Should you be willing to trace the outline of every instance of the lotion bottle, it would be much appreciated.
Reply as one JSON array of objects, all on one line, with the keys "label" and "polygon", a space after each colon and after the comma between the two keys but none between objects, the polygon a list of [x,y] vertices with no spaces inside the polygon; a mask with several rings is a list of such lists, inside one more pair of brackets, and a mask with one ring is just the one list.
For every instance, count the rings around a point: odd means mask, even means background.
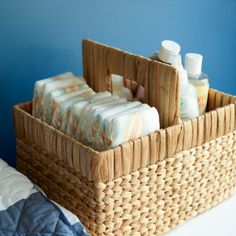
[{"label": "lotion bottle", "polygon": [[187,70],[189,83],[190,83],[196,88],[198,102],[199,112],[201,116],[206,110],[207,103],[208,97],[209,83],[209,79],[207,75],[207,74],[202,73],[202,65],[203,57],[201,54],[193,53],[187,53],[185,56],[185,69]]}]

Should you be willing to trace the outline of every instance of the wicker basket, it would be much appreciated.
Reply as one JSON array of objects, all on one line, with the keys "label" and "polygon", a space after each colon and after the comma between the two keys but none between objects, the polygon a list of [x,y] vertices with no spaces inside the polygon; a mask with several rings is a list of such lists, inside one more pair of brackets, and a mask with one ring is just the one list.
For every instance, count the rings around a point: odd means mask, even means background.
[{"label": "wicker basket", "polygon": [[18,169],[28,176],[46,192],[50,198],[58,202],[76,214],[87,228],[92,235],[159,235],[166,232],[187,220],[209,209],[228,197],[235,191],[236,183],[236,97],[230,96],[214,90],[209,90],[208,112],[201,116],[183,123],[179,122],[179,105],[178,72],[170,66],[87,40],[83,40],[84,75],[90,86],[96,91],[111,90],[110,74],[115,73],[124,75],[126,79],[134,80],[145,87],[145,94],[144,101],[158,108],[160,115],[162,129],[148,136],[130,141],[110,150],[99,152],[85,146],[48,125],[35,118],[31,114],[31,102],[21,104],[14,107],[14,114],[17,145],[17,163]]}]

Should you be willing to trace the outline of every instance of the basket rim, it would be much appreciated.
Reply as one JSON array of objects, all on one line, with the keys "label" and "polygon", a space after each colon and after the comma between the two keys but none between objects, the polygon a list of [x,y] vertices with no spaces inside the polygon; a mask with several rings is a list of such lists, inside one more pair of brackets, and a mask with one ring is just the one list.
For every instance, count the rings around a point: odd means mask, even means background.
[{"label": "basket rim", "polygon": [[101,151],[99,151],[89,146],[85,145],[75,138],[71,137],[43,121],[40,120],[40,119],[33,116],[32,113],[28,112],[23,109],[26,105],[32,105],[32,101],[22,102],[15,105],[14,106],[15,109],[18,109],[26,115],[35,119],[42,123],[46,126],[51,129],[53,129],[57,132],[58,132],[62,135],[74,140],[76,142],[93,152],[98,154],[102,154],[107,152],[108,151],[113,150],[126,144],[132,142],[136,140],[140,140],[141,138],[145,138],[149,137],[154,134],[156,134],[162,131],[166,131],[167,129],[172,128],[181,127],[185,125],[183,124],[188,124],[190,121],[195,120],[198,118],[202,119],[203,118],[207,115],[211,114],[212,112],[221,110],[226,107],[233,104],[236,105],[236,97],[226,93],[220,92],[219,90],[213,89],[208,89],[215,92],[219,92],[223,95],[232,96],[230,97],[235,97],[235,102],[230,103],[227,105],[222,106],[210,111],[208,111],[201,115],[196,118],[190,119],[191,120],[182,121],[178,124],[175,124],[171,126],[165,128],[161,128],[158,130],[148,135],[141,137],[135,138],[137,139],[132,139],[121,144],[116,147],[111,148]]},{"label": "basket rim", "polygon": [[[209,92],[216,94],[213,96],[227,96],[229,103],[208,112],[196,118],[157,131],[149,135],[133,140],[131,140],[111,149],[100,152],[79,142],[79,141],[65,134],[46,123],[32,116],[31,111],[32,101],[16,104],[13,109],[16,134],[17,139],[34,144],[39,148],[46,149],[48,153],[53,155],[59,159],[64,159],[70,167],[75,169],[90,181],[100,181],[104,182],[127,175],[144,167],[162,162],[166,158],[181,152],[186,151],[232,132],[236,131],[236,97],[225,94],[212,89]],[[56,147],[45,147],[43,142],[45,138],[43,132],[50,133],[56,137]],[[40,127],[40,136],[38,141],[32,126],[35,125]],[[67,147],[63,149],[61,148],[67,145],[74,150],[78,150],[72,154],[67,152]]]}]

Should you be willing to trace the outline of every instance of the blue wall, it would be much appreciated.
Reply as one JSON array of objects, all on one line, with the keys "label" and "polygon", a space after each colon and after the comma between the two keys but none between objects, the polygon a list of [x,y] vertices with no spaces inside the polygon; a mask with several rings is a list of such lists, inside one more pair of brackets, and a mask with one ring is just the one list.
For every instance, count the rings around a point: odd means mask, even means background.
[{"label": "blue wall", "polygon": [[166,39],[172,39],[182,44],[182,54],[191,51],[204,53],[204,71],[208,73],[211,79],[211,86],[229,93],[236,94],[236,81],[235,74],[236,62],[235,58],[236,48],[236,0],[230,0],[119,0],[10,0],[0,0],[0,87],[1,91],[0,98],[0,156],[11,164],[15,165],[15,145],[12,121],[12,108],[14,104],[32,99],[34,81],[66,71],[72,71],[78,74],[82,74],[81,48],[81,39],[90,38],[139,54],[148,55],[158,48],[161,40]]}]

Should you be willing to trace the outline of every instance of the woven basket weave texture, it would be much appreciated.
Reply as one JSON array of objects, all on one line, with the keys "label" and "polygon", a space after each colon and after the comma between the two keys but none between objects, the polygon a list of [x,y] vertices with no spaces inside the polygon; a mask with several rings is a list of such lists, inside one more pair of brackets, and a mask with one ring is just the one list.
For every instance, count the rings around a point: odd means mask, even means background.
[{"label": "woven basket weave texture", "polygon": [[111,90],[109,74],[114,73],[125,75],[125,79],[132,79],[145,87],[144,101],[158,108],[160,115],[162,129],[148,136],[127,142],[113,149],[102,152],[98,152],[65,135],[31,115],[32,106],[30,102],[16,105],[14,109],[14,115],[17,145],[17,163],[18,169],[28,176],[46,192],[50,197],[76,214],[92,235],[160,235],[166,232],[189,219],[209,209],[228,197],[235,191],[236,177],[236,98],[215,90],[210,90],[207,113],[195,119],[180,123],[178,105],[179,100],[178,83],[178,75],[175,69],[163,64],[91,41],[85,40],[83,44],[84,66],[85,77],[91,87],[97,91]]}]

